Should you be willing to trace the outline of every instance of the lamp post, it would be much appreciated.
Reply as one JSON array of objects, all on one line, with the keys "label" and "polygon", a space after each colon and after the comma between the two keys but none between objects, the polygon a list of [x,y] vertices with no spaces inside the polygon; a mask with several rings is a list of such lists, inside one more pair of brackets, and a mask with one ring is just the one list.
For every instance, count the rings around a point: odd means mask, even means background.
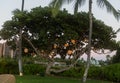
[{"label": "lamp post", "polygon": [[[19,75],[22,76],[23,76],[22,63],[22,27],[20,27],[20,30],[19,35],[20,33],[19,38],[19,56],[18,60],[19,70]],[[24,0],[22,0],[21,12],[23,12],[24,8]]]}]

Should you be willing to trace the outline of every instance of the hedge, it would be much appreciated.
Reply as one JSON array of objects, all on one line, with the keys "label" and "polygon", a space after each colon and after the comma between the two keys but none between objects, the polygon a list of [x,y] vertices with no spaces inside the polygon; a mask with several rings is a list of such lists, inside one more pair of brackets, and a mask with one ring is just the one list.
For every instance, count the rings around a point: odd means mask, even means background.
[{"label": "hedge", "polygon": [[[18,74],[19,70],[18,69],[18,62],[16,60],[12,59],[0,59],[0,74]],[[37,64],[23,64],[23,73],[26,75],[36,75],[36,74],[40,75],[44,75],[45,70],[45,66]]]},{"label": "hedge", "polygon": [[68,77],[81,78],[83,74],[84,69],[79,67],[80,68],[76,67],[74,68],[72,68],[63,72],[56,74],[54,75],[65,76],[63,77]]},{"label": "hedge", "polygon": [[44,76],[45,71],[46,67],[42,65],[36,64],[25,64],[23,67],[23,73],[26,75],[40,75]]},{"label": "hedge", "polygon": [[105,67],[104,67],[103,71],[105,72],[103,73],[105,78],[108,80],[118,82],[120,83],[120,63],[117,64],[109,65]]},{"label": "hedge", "polygon": [[5,73],[10,74],[17,74],[18,72],[18,65],[16,61],[12,59],[0,59],[0,74],[7,74]]},{"label": "hedge", "polygon": [[108,65],[107,66],[101,67],[96,67],[92,66],[89,71],[88,76],[90,78],[100,79],[107,80],[115,82],[120,82],[120,63],[116,64]]},{"label": "hedge", "polygon": [[[91,66],[88,73],[88,78],[92,78],[97,79],[107,80],[120,83],[120,63],[116,64],[108,65],[107,66],[101,67]],[[13,74],[18,74],[18,65],[17,61],[16,61],[13,59],[0,59],[0,74],[6,74],[4,73],[10,74],[8,73]],[[34,64],[23,64],[23,73],[26,75],[40,75],[44,76],[45,71],[46,67],[44,65]],[[71,69],[57,74],[53,73],[51,73],[58,76],[71,77],[78,78],[82,78],[83,73],[84,71],[84,67],[82,66],[78,67],[71,68]]]},{"label": "hedge", "polygon": [[[120,83],[120,63],[118,64],[114,64],[102,67],[91,66],[88,73],[88,78],[98,79],[102,80],[106,80]],[[63,76],[67,77],[82,78],[84,70],[84,67],[80,66],[82,67],[76,68],[72,68],[69,70],[56,74],[55,75]]]}]

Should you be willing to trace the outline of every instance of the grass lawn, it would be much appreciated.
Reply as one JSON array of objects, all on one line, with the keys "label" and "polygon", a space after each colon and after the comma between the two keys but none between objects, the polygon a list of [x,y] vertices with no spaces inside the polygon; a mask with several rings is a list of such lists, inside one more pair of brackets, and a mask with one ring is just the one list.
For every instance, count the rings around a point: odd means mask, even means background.
[{"label": "grass lawn", "polygon": [[[59,77],[61,78],[57,77],[47,77],[33,76],[25,76],[19,77],[21,76],[16,76],[16,83],[80,83],[81,80],[77,79],[69,78],[63,78]],[[113,82],[109,82],[98,80],[88,80],[87,83],[111,83]],[[82,82],[81,81],[81,83],[82,83]]]}]

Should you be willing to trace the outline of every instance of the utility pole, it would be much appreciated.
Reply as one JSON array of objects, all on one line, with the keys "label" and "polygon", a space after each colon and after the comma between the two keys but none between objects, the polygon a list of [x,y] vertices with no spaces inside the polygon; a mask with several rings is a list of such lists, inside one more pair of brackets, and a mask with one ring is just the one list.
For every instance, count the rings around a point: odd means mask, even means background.
[{"label": "utility pole", "polygon": [[[19,75],[22,76],[23,76],[22,63],[22,28],[23,26],[20,27],[19,38],[19,55],[18,59],[19,71]],[[23,12],[24,8],[24,0],[22,0],[21,12]]]}]

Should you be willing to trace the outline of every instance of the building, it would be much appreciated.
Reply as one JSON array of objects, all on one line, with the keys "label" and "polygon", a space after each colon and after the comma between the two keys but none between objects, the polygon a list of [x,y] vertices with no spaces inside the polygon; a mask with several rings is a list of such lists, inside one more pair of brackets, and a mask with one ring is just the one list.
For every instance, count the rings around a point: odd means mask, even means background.
[{"label": "building", "polygon": [[11,57],[12,58],[14,53],[13,49],[12,49],[5,43],[0,43],[0,57]]}]

